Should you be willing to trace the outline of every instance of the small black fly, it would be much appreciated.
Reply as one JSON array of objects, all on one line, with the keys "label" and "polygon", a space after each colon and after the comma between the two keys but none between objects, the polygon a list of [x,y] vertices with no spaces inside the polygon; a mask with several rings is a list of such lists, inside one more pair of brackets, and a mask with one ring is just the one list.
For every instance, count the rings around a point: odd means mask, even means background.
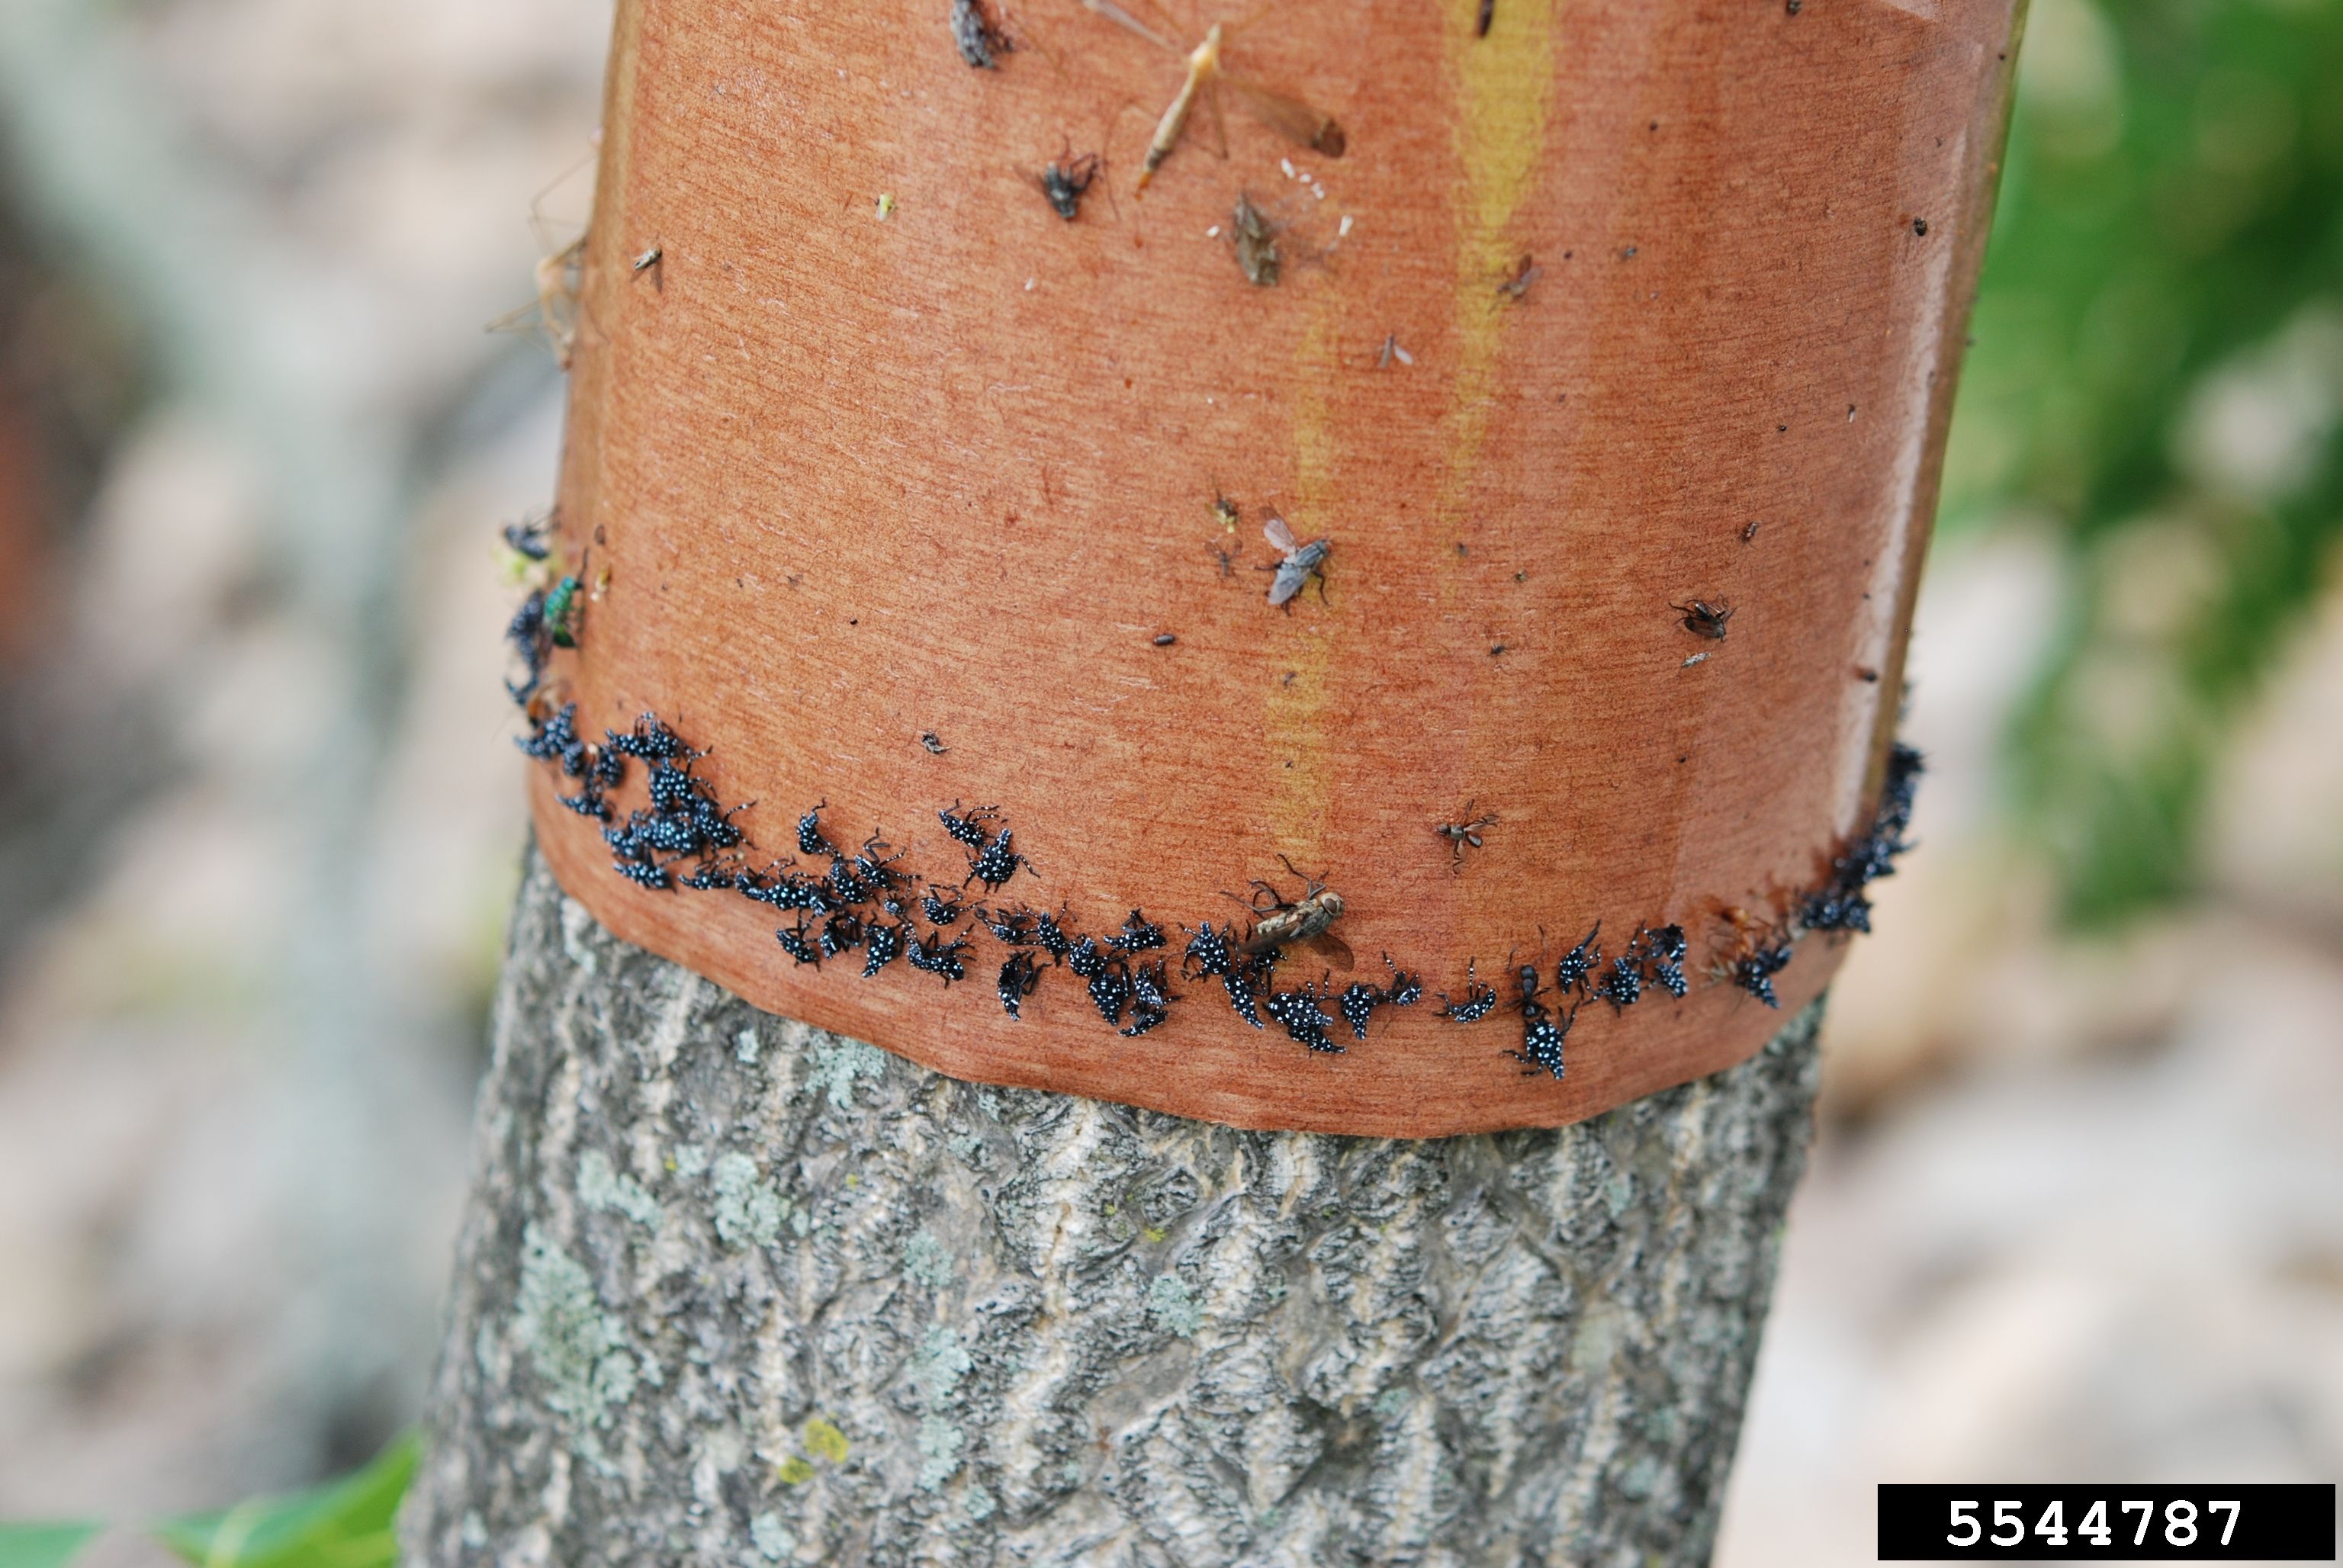
[{"label": "small black fly", "polygon": [[1735,612],[1733,605],[1720,601],[1712,602],[1695,598],[1682,604],[1671,604],[1670,608],[1682,612],[1682,625],[1688,630],[1704,638],[1721,641],[1726,638],[1728,622]]},{"label": "small black fly", "polygon": [[1077,156],[1067,156],[1063,164],[1052,160],[1039,176],[1042,190],[1052,209],[1064,220],[1071,222],[1078,217],[1081,199],[1098,176],[1101,161],[1098,154],[1091,153]]},{"label": "small black fly", "polygon": [[964,61],[974,68],[997,68],[996,55],[1013,52],[1013,42],[989,16],[980,0],[953,0],[950,15],[950,26],[956,46]]}]

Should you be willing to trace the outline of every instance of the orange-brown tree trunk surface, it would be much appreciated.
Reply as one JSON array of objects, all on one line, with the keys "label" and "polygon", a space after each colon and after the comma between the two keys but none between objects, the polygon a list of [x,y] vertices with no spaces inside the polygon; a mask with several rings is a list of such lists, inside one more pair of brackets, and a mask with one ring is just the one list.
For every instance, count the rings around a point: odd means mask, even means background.
[{"label": "orange-brown tree trunk surface", "polygon": [[[986,13],[1010,45],[977,69],[953,46],[948,0],[758,12],[667,0],[623,10],[574,332],[575,385],[556,558],[586,584],[574,638],[540,699],[573,699],[585,737],[653,711],[709,756],[694,769],[747,831],[739,863],[825,874],[827,852],[798,853],[802,811],[848,856],[877,833],[916,890],[970,875],[939,809],[986,805],[1028,859],[985,903],[1045,910],[1104,943],[1134,909],[1169,932],[1169,1017],[1145,1038],[1049,955],[1016,1019],[994,997],[1007,948],[970,921],[963,987],[855,949],[807,965],[775,940],[799,916],[727,890],[643,887],[618,873],[602,824],[561,808],[551,769],[536,796],[540,842],[559,880],[613,930],[764,1005],[980,1081],[1047,1087],[1245,1125],[1412,1136],[1567,1121],[1745,1058],[1780,1025],[1732,967],[1795,941],[1777,994],[1793,1010],[1823,989],[1843,940],[1800,935],[1799,910],[1875,811],[1966,308],[1982,248],[2006,98],[2012,0],[1584,6],[1518,0],[1432,5],[1283,4],[1222,38],[1218,72],[1142,193],[1148,144],[1190,70],[1181,23],[1141,6],[1151,38],[1076,0]],[[1257,918],[1223,896],[1302,898],[1287,863],[1336,891],[1352,971],[1296,945],[1251,990],[1316,989],[1337,1054],[1242,1018],[1213,975],[1180,983],[1184,928]],[[1689,996],[1668,996],[1643,951],[1644,998],[1624,1010],[1553,988],[1555,961],[1599,920],[1610,963],[1644,930],[1683,929]],[[1536,960],[1568,1070],[1525,1070],[1515,966]],[[1330,547],[1319,583],[1273,607],[1270,518]],[[1386,952],[1427,1000],[1373,1010],[1364,1042],[1333,1015],[1340,990],[1391,980]],[[1248,108],[1262,86],[1340,126],[1313,151]],[[1052,210],[1041,176],[1101,160],[1072,222]],[[1478,1024],[1437,1016],[1472,977],[1501,993]],[[608,795],[618,824],[642,803],[640,769]],[[1476,848],[1436,830],[1485,815]]]},{"label": "orange-brown tree trunk surface", "polygon": [[[538,844],[516,910],[428,1447],[404,1525],[424,1562],[1179,1564],[1700,1563],[1707,1556],[1813,1090],[1816,998],[1903,831],[1909,759],[1889,750],[1906,625],[2006,109],[2016,0],[1285,1],[1250,24],[1057,0],[972,14],[947,0],[737,9],[698,0],[621,0],[595,216],[574,311],[574,404],[562,484],[546,639],[568,639],[530,699]],[[1268,518],[1327,548],[1324,589],[1279,590]],[[1353,968],[1289,934],[1312,890],[1287,867],[1324,879]],[[1161,136],[1182,80],[1212,66],[1276,93],[1264,125],[1229,80]]]}]

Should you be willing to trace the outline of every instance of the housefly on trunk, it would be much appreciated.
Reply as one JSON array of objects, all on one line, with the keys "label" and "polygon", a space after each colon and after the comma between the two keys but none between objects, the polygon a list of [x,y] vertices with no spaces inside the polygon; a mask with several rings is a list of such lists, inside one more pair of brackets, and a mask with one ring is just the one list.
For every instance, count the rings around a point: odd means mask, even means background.
[{"label": "housefly on trunk", "polygon": [[1341,970],[1352,970],[1356,961],[1350,947],[1330,929],[1344,911],[1344,900],[1320,879],[1301,873],[1285,856],[1279,857],[1288,872],[1302,881],[1305,890],[1300,899],[1289,901],[1272,883],[1254,879],[1252,897],[1242,901],[1256,913],[1253,928],[1237,946],[1237,953],[1247,958],[1262,958],[1290,946],[1307,946]]},{"label": "housefly on trunk", "polygon": [[1188,47],[1143,23],[1113,0],[1082,0],[1092,13],[1123,26],[1171,52],[1186,57],[1186,75],[1178,92],[1161,117],[1146,153],[1136,187],[1142,191],[1179,143],[1199,96],[1210,99],[1217,124],[1219,114],[1216,86],[1224,82],[1264,124],[1294,143],[1333,159],[1341,157],[1346,147],[1346,136],[1334,118],[1296,97],[1272,90],[1226,70],[1221,63],[1228,25],[1213,23],[1202,42]]},{"label": "housefly on trunk", "polygon": [[1290,603],[1313,578],[1317,581],[1322,602],[1324,596],[1324,576],[1322,565],[1331,552],[1331,540],[1322,537],[1305,543],[1299,542],[1283,518],[1272,514],[1264,524],[1263,531],[1266,540],[1283,556],[1276,567],[1258,568],[1275,571],[1267,601],[1272,606],[1290,607]]}]

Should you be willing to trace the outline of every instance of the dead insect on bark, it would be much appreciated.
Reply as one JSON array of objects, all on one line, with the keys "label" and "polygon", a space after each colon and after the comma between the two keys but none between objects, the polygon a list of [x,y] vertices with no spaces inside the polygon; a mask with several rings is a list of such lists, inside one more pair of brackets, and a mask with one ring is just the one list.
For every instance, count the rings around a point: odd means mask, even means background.
[{"label": "dead insect on bark", "polygon": [[1467,819],[1439,824],[1434,832],[1451,842],[1453,849],[1452,874],[1461,874],[1464,849],[1468,847],[1477,849],[1483,848],[1483,841],[1479,829],[1495,824],[1499,819],[1493,814],[1484,814],[1477,818],[1471,817],[1477,801],[1469,801],[1461,815]]},{"label": "dead insect on bark", "polygon": [[1249,195],[1241,191],[1231,216],[1236,258],[1246,279],[1256,286],[1275,286],[1281,279],[1281,260],[1275,241],[1274,229],[1266,216],[1251,202]]},{"label": "dead insect on bark", "polygon": [[1186,75],[1175,96],[1161,118],[1150,144],[1136,186],[1142,191],[1178,145],[1199,96],[1210,98],[1218,123],[1217,85],[1225,82],[1256,116],[1286,138],[1330,158],[1340,158],[1347,146],[1345,134],[1333,118],[1296,97],[1274,91],[1226,70],[1221,63],[1227,26],[1216,23],[1210,27],[1202,42],[1190,48],[1146,25],[1113,0],[1082,0],[1087,9],[1135,33],[1168,51],[1186,56]]},{"label": "dead insect on bark", "polygon": [[933,730],[921,731],[919,737],[920,744],[932,755],[943,755],[949,749]]},{"label": "dead insect on bark", "polygon": [[990,20],[980,0],[953,0],[950,22],[956,46],[966,64],[974,68],[997,68],[995,55],[1014,51],[1012,40]]},{"label": "dead insect on bark", "polygon": [[1156,635],[1151,640],[1152,645],[1159,648],[1174,646],[1178,640],[1176,634],[1166,632]]},{"label": "dead insect on bark", "polygon": [[1378,357],[1377,369],[1386,369],[1395,361],[1403,367],[1413,366],[1413,357],[1404,347],[1398,344],[1395,334],[1390,334],[1386,338]]},{"label": "dead insect on bark", "polygon": [[1531,288],[1542,276],[1543,268],[1535,264],[1532,256],[1525,255],[1521,257],[1513,277],[1497,285],[1497,292],[1509,297],[1517,303],[1523,301]]},{"label": "dead insect on bark", "polygon": [[1265,957],[1289,946],[1307,944],[1327,957],[1336,967],[1349,971],[1356,961],[1347,944],[1329,928],[1345,912],[1344,900],[1320,879],[1299,872],[1285,856],[1279,856],[1288,872],[1302,881],[1305,889],[1300,900],[1287,900],[1272,884],[1255,879],[1249,905],[1258,915],[1252,929],[1238,946],[1238,951],[1245,957]]},{"label": "dead insect on bark", "polygon": [[1758,533],[1762,525],[1762,519],[1753,519],[1741,529],[1740,538],[1745,544],[1752,542]]},{"label": "dead insect on bark", "polygon": [[1272,606],[1290,607],[1290,603],[1312,578],[1316,579],[1323,603],[1325,580],[1322,567],[1331,551],[1331,540],[1322,537],[1305,543],[1299,542],[1283,518],[1272,514],[1264,524],[1263,533],[1270,545],[1281,552],[1283,558],[1273,568],[1256,568],[1275,571],[1267,599]]},{"label": "dead insect on bark", "polygon": [[1475,37],[1486,37],[1493,25],[1495,0],[1480,0],[1476,18]]},{"label": "dead insect on bark", "polygon": [[525,332],[533,328],[542,331],[560,368],[566,372],[571,365],[578,323],[578,308],[587,237],[582,234],[570,244],[542,257],[532,269],[537,299],[490,321],[485,329],[490,332]]},{"label": "dead insect on bark", "polygon": [[1067,156],[1063,163],[1053,161],[1047,166],[1040,176],[1041,188],[1052,209],[1064,220],[1071,222],[1078,217],[1081,201],[1098,176],[1102,161],[1098,154],[1091,153],[1077,156]]},{"label": "dead insect on bark", "polygon": [[648,271],[651,273],[656,289],[663,293],[663,246],[656,244],[633,258],[630,264],[630,273],[639,276]]},{"label": "dead insect on bark", "polygon": [[1682,612],[1682,625],[1688,630],[1700,637],[1713,640],[1724,641],[1727,631],[1727,624],[1735,611],[1730,603],[1694,599],[1684,603],[1671,603],[1670,608]]}]

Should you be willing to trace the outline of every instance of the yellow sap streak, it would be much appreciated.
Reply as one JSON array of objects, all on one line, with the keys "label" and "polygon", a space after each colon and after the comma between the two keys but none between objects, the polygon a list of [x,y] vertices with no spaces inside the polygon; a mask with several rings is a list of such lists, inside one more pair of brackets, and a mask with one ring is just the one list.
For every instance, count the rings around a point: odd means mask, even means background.
[{"label": "yellow sap streak", "polygon": [[1455,139],[1463,187],[1458,208],[1456,301],[1457,356],[1447,438],[1448,467],[1435,513],[1436,522],[1452,527],[1464,517],[1486,428],[1503,313],[1513,304],[1496,292],[1519,261],[1523,247],[1510,231],[1515,213],[1534,185],[1545,157],[1549,106],[1554,72],[1554,0],[1496,0],[1492,28],[1485,39],[1473,34],[1480,0],[1448,0],[1446,42],[1456,99]]},{"label": "yellow sap streak", "polygon": [[[1294,615],[1272,612],[1272,684],[1263,708],[1264,764],[1270,770],[1269,824],[1280,848],[1289,854],[1315,855],[1320,849],[1329,788],[1328,674],[1337,657],[1336,619],[1298,604]],[[1337,351],[1342,299],[1334,278],[1311,293],[1308,318],[1294,355],[1293,434],[1295,489],[1282,513],[1299,539],[1333,535],[1336,551],[1327,563],[1333,592],[1340,592],[1340,536],[1337,493],[1339,448],[1333,396],[1340,372]],[[1295,672],[1291,684],[1282,680],[1286,670]],[[1304,590],[1315,601],[1315,587]]]}]

